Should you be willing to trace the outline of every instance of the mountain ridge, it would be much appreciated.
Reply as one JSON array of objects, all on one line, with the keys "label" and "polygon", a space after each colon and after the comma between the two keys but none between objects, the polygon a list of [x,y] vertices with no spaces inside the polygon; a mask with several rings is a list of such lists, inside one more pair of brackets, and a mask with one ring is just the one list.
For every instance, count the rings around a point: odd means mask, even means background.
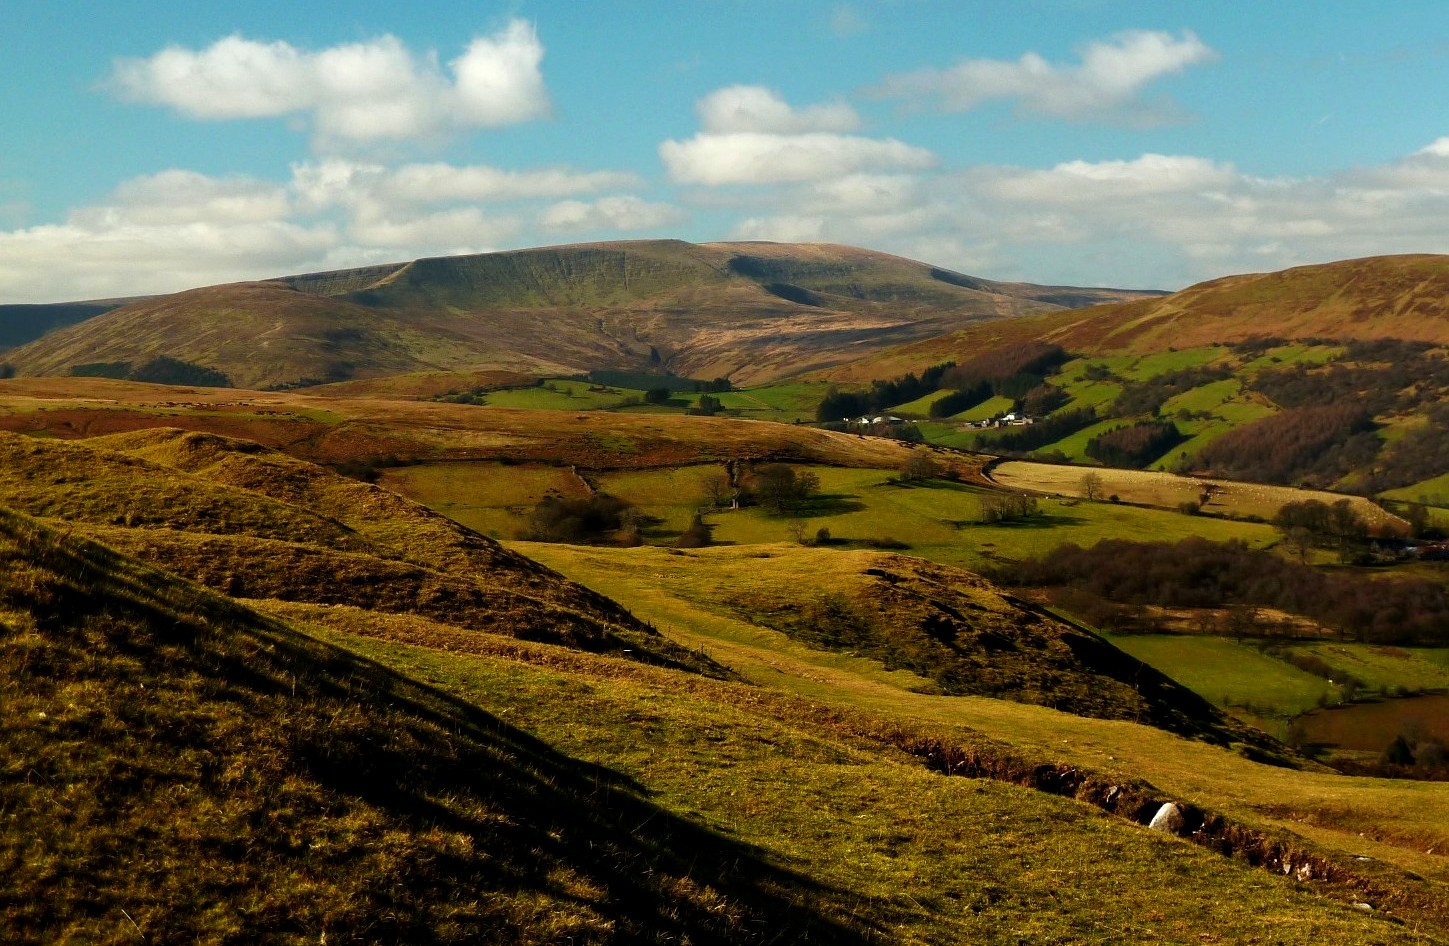
[{"label": "mountain ridge", "polygon": [[[139,301],[55,331],[10,351],[6,361],[22,374],[49,375],[100,369],[118,377],[153,358],[171,358],[224,373],[234,385],[253,387],[310,384],[420,371],[495,369],[568,374],[597,369],[659,369],[694,377],[728,376],[740,383],[761,382],[833,365],[895,344],[929,338],[977,320],[1018,316],[1091,301],[1142,298],[1138,291],[993,282],[875,251],[830,244],[690,243],[663,240],[571,245],[389,264],[203,288]],[[258,339],[267,357],[254,357]]]}]

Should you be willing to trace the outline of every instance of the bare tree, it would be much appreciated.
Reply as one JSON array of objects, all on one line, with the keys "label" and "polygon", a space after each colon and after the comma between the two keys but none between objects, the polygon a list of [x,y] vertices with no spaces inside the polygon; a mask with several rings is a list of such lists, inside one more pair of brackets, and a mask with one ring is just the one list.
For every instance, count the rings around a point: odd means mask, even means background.
[{"label": "bare tree", "polygon": [[734,490],[731,485],[730,478],[726,472],[718,470],[705,474],[701,479],[701,487],[704,499],[710,507],[719,507],[731,504],[734,497]]},{"label": "bare tree", "polygon": [[899,471],[899,479],[905,482],[914,482],[939,476],[941,472],[939,465],[928,449],[917,449],[912,451],[902,465]]},{"label": "bare tree", "polygon": [[1086,472],[1079,481],[1079,488],[1083,497],[1089,501],[1098,501],[1104,496],[1104,482],[1100,474],[1093,472]]}]

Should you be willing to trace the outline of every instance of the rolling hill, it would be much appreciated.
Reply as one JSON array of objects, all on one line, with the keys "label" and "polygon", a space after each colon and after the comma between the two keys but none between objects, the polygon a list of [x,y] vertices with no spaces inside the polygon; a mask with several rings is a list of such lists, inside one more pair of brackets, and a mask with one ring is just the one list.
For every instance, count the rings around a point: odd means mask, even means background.
[{"label": "rolling hill", "polygon": [[[1440,788],[1340,777],[1294,756],[1088,632],[1024,605],[971,574],[890,554],[772,545],[696,550],[538,547],[549,568],[394,495],[243,441],[171,429],[71,442],[0,436],[0,729],[5,747],[0,856],[0,920],[14,941],[420,942],[971,942],[1251,939],[1269,919],[1277,942],[1419,942],[1443,929],[1442,867],[1421,850],[1442,840]],[[1180,800],[1195,830],[1178,839],[1143,827],[1166,799]]]},{"label": "rolling hill", "polygon": [[991,282],[869,250],[833,245],[651,241],[558,247],[439,259],[205,288],[141,301],[50,333],[4,356],[23,375],[64,375],[77,370],[120,378],[161,356],[223,373],[235,386],[256,387],[320,383],[404,373],[490,369],[567,374],[599,369],[656,369],[696,378],[728,376],[743,384],[831,366],[900,343],[933,337],[972,322],[1140,297],[1149,293]]},{"label": "rolling hill", "polygon": [[1234,275],[1198,284],[1161,298],[1099,305],[1072,311],[976,325],[937,338],[909,344],[820,374],[836,381],[863,381],[895,376],[952,358],[1026,340],[1042,340],[1081,354],[1150,354],[1269,337],[1290,340],[1367,340],[1389,338],[1449,345],[1449,256],[1426,254],[1355,259],[1259,274]]}]

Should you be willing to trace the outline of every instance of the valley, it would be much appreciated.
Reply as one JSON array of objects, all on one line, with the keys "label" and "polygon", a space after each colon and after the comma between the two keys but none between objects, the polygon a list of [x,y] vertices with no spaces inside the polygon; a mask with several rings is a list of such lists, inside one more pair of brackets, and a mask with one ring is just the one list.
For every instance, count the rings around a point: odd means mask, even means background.
[{"label": "valley", "polygon": [[[1,353],[0,504],[0,718],[7,748],[0,915],[21,941],[248,941],[268,930],[301,942],[1126,942],[1422,943],[1448,937],[1449,566],[1434,556],[1449,516],[1442,488],[1449,383],[1434,287],[1445,258],[1390,258],[1204,284],[1169,296],[993,283],[847,247],[659,242],[467,256],[213,288],[129,303]],[[1146,826],[1171,801],[1186,820],[1175,832]]]}]

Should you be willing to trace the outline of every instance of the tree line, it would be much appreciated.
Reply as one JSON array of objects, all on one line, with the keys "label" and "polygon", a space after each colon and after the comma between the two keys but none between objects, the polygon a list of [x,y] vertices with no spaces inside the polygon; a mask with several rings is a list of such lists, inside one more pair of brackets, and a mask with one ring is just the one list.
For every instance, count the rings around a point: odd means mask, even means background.
[{"label": "tree line", "polygon": [[1038,558],[1002,567],[994,577],[1007,584],[1030,587],[1069,588],[1081,595],[1118,604],[1198,609],[1239,608],[1273,608],[1306,617],[1337,632],[1342,638],[1384,644],[1449,645],[1449,588],[1425,579],[1377,579],[1358,573],[1322,571],[1266,551],[1251,549],[1238,539],[1222,543],[1192,537],[1176,543],[1106,540],[1087,548],[1068,543]]}]

